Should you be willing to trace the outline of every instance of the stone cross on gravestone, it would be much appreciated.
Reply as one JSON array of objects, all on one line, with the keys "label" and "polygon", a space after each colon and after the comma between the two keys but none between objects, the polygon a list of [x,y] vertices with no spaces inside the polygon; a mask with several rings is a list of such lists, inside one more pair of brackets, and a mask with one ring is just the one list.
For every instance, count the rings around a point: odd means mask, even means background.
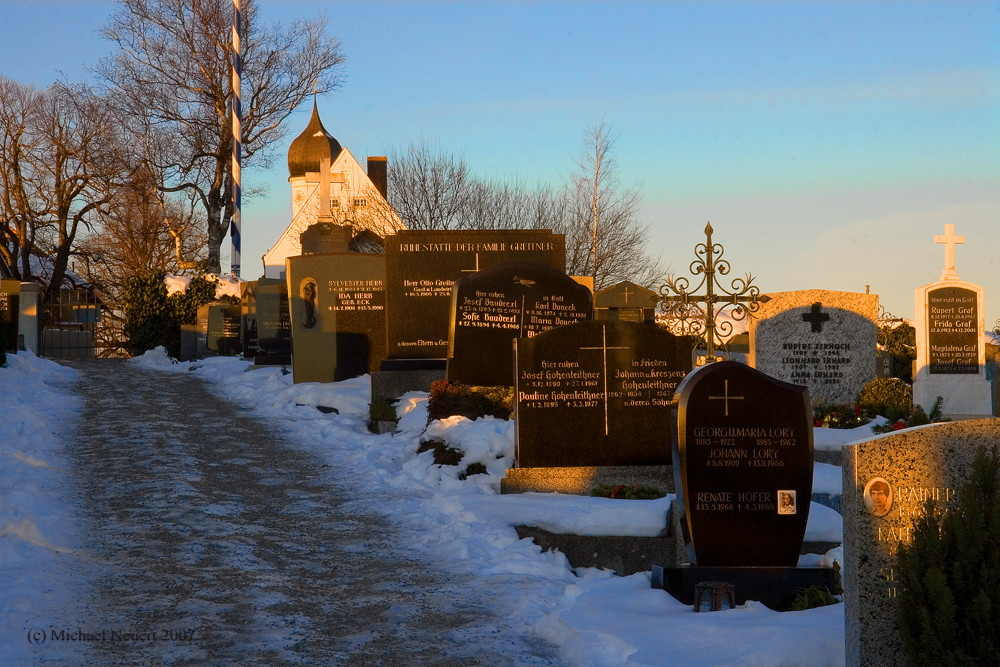
[{"label": "stone cross on gravestone", "polygon": [[831,315],[821,312],[821,302],[817,302],[812,305],[810,313],[806,313],[802,314],[802,320],[811,324],[811,331],[815,333],[822,332],[822,328],[823,322],[829,321]]},{"label": "stone cross on gravestone", "polygon": [[955,244],[965,244],[965,237],[954,235],[954,224],[945,224],[945,235],[935,235],[934,240],[935,244],[945,244],[945,267],[941,275],[941,280],[947,280],[952,279],[957,280],[959,276],[955,267]]}]

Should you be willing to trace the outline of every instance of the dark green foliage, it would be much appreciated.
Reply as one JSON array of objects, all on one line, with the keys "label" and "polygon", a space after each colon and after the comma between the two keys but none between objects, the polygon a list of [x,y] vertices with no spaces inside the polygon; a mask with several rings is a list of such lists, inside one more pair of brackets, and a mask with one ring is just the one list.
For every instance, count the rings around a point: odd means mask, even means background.
[{"label": "dark green foliage", "polygon": [[129,342],[130,353],[134,356],[139,355],[162,344],[170,356],[175,358],[179,356],[180,340],[179,326],[169,303],[163,272],[155,272],[142,276],[138,276],[131,279],[125,290],[125,314],[124,333]]},{"label": "dark green foliage", "polygon": [[790,608],[791,611],[799,611],[821,607],[836,604],[839,602],[827,588],[814,585],[804,589],[799,590],[795,599]]},{"label": "dark green foliage", "polygon": [[[218,281],[199,276],[192,279],[185,293],[176,293],[168,297],[163,272],[159,271],[135,277],[129,282],[125,292],[125,319],[124,330],[129,342],[130,352],[134,357],[160,345],[164,346],[170,356],[176,358],[180,356],[180,325],[185,324],[196,324],[197,312],[200,306],[214,301]],[[233,302],[235,297],[222,297],[220,301]]]},{"label": "dark green foliage", "polygon": [[892,358],[892,371],[893,376],[902,380],[907,383],[912,383],[912,361],[916,359],[916,350],[915,329],[906,323],[902,323],[895,327],[883,326],[879,328],[877,336],[878,343],[885,348]]},{"label": "dark green foliage", "polygon": [[629,486],[621,485],[600,484],[591,491],[591,496],[596,497],[601,497],[638,500],[655,499],[661,498],[667,495],[666,492],[652,486],[634,485]]},{"label": "dark green foliage", "polygon": [[899,572],[899,620],[902,643],[911,665],[997,665],[1000,654],[1000,500],[1000,451],[995,445],[989,452],[981,446],[973,463],[970,481],[961,489],[958,508],[946,512],[929,501],[923,516],[915,521],[910,546],[900,543],[898,551]]},{"label": "dark green foliage", "polygon": [[943,418],[941,409],[943,404],[943,397],[938,396],[935,400],[929,416],[920,405],[914,405],[909,416],[901,417],[894,421],[891,420],[883,425],[877,425],[872,427],[872,431],[877,434],[886,433],[896,430],[945,421],[948,421]]},{"label": "dark green foliage", "polygon": [[857,403],[867,417],[883,416],[893,423],[899,419],[905,419],[913,412],[913,400],[912,387],[901,379],[894,378],[877,378],[865,384],[858,398]]},{"label": "dark green foliage", "polygon": [[428,404],[428,421],[445,418],[456,415],[461,415],[473,420],[488,415],[507,420],[513,411],[513,388],[505,386],[487,387],[475,387],[444,381],[432,382]]},{"label": "dark green foliage", "polygon": [[377,397],[372,399],[370,406],[370,420],[374,422],[383,421],[398,421],[396,415],[396,409],[394,404],[390,399],[383,397]]}]

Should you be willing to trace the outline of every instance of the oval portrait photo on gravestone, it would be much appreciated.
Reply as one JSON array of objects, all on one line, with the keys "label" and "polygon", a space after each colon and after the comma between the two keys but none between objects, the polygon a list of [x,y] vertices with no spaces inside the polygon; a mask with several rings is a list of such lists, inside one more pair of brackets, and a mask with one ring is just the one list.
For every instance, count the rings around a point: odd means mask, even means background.
[{"label": "oval portrait photo on gravestone", "polygon": [[893,502],[891,485],[883,478],[877,477],[870,480],[865,487],[864,492],[864,501],[866,507],[871,514],[878,517],[882,517],[888,514],[891,509]]}]

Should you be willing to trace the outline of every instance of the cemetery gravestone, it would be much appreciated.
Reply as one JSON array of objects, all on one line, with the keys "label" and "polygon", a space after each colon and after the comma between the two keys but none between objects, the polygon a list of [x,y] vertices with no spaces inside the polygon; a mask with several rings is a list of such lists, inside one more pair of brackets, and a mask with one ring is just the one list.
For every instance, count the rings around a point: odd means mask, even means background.
[{"label": "cemetery gravestone", "polygon": [[513,339],[528,338],[552,328],[590,319],[592,310],[592,296],[590,290],[554,268],[532,262],[508,262],[490,266],[457,281],[453,290],[451,323],[448,349],[447,380],[472,385],[514,385]]},{"label": "cemetery gravestone", "polygon": [[7,351],[17,352],[17,344],[20,308],[20,281],[12,279],[1,279],[0,284],[0,326],[5,328],[6,335],[2,340],[6,340]]},{"label": "cemetery gravestone", "polygon": [[356,253],[327,253],[285,258],[291,318],[293,375],[295,382],[330,382],[353,378],[372,371],[383,360],[386,322],[385,297],[385,259],[383,255]]},{"label": "cemetery gravestone", "polygon": [[917,352],[913,385],[914,402],[929,412],[938,396],[943,398],[942,413],[952,417],[993,415],[991,388],[986,376],[984,328],[984,291],[981,286],[960,280],[954,265],[954,245],[964,243],[964,237],[954,235],[954,225],[946,225],[946,235],[935,237],[935,242],[946,244],[946,265],[939,281],[917,288],[915,295],[915,320]]},{"label": "cemetery gravestone", "polygon": [[[911,542],[914,521],[923,514],[926,500],[933,500],[942,508],[956,507],[959,492],[970,477],[971,464],[979,446],[991,447],[1000,443],[1000,419],[981,419],[937,424],[893,433],[843,448],[843,484],[842,511],[844,522],[844,593],[846,628],[846,664],[850,667],[896,665],[905,664],[897,623],[898,566],[896,556],[898,544]],[[967,604],[968,600],[956,600],[956,604]]]},{"label": "cemetery gravestone", "polygon": [[737,362],[720,362],[701,367],[687,376],[677,390],[674,475],[676,487],[683,490],[682,510],[685,514],[697,566],[796,566],[805,532],[812,492],[813,457],[812,412],[806,388],[782,382]]},{"label": "cemetery gravestone", "polygon": [[458,279],[498,263],[514,261],[537,262],[561,271],[565,269],[565,237],[546,230],[458,230],[436,231],[404,230],[385,238],[386,262],[386,305],[392,316],[388,319],[387,336],[387,356],[392,359],[445,359],[448,354],[448,339],[452,289]]},{"label": "cemetery gravestone", "polygon": [[693,604],[697,585],[705,580],[732,583],[738,605],[751,598],[779,611],[788,608],[798,591],[813,585],[836,589],[836,572],[830,568],[798,568],[797,563],[807,524],[811,499],[813,466],[812,415],[807,388],[776,380],[738,362],[722,361],[702,366],[687,376],[677,389],[677,406],[672,413],[675,486],[681,490],[676,510],[684,515],[690,538],[691,566],[655,569],[653,581],[686,604]]},{"label": "cemetery gravestone", "polygon": [[771,377],[807,387],[811,397],[829,404],[853,404],[865,384],[876,377],[878,295],[820,290],[807,290],[769,294],[770,300],[761,306],[750,327],[750,365]]},{"label": "cemetery gravestone", "polygon": [[228,304],[211,304],[208,308],[208,319],[206,339],[206,345],[209,350],[223,356],[237,355],[241,349],[240,335],[242,326],[242,309],[240,305]]},{"label": "cemetery gravestone", "polygon": [[254,361],[258,365],[286,365],[291,363],[291,321],[289,307],[287,280],[261,278],[257,282],[255,293],[255,310],[257,345],[260,351]]},{"label": "cemetery gravestone", "polygon": [[595,319],[602,320],[609,319],[652,323],[655,319],[655,304],[658,297],[657,292],[628,281],[624,281],[594,294],[594,301]]},{"label": "cemetery gravestone", "polygon": [[244,359],[253,359],[262,352],[258,344],[256,317],[256,298],[255,294],[257,281],[243,281],[241,285],[241,303],[242,325],[241,333],[242,347],[242,355]]},{"label": "cemetery gravestone", "polygon": [[662,431],[668,424],[670,403],[677,385],[691,367],[691,339],[677,337],[654,326],[629,322],[607,321],[586,321],[553,329],[515,342],[516,385],[517,467],[610,466],[670,465],[670,455]]}]

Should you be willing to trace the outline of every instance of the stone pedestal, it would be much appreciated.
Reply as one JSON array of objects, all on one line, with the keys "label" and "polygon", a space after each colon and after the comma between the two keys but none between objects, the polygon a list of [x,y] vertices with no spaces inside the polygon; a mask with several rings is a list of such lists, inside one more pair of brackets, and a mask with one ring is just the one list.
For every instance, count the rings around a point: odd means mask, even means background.
[{"label": "stone pedestal", "polygon": [[748,600],[755,600],[776,611],[787,610],[800,590],[813,586],[826,587],[834,594],[839,588],[839,578],[834,568],[762,567],[700,567],[691,565],[673,568],[655,568],[653,574],[654,587],[661,587],[681,602],[688,605],[695,604],[695,588],[702,582],[725,582],[732,585],[736,604],[741,606]]}]

